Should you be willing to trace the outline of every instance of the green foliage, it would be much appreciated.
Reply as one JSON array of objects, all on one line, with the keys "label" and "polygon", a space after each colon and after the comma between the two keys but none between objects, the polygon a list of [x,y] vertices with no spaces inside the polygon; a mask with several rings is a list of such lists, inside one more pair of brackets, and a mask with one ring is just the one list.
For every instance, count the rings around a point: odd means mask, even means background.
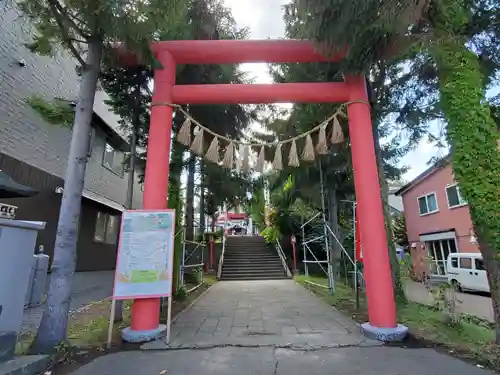
[{"label": "green foliage", "polygon": [[279,230],[275,227],[266,227],[261,233],[261,234],[264,238],[266,243],[270,244],[274,244],[278,239],[279,241],[280,235]]},{"label": "green foliage", "polygon": [[199,242],[203,241],[208,243],[211,239],[212,240],[216,243],[220,242],[223,236],[223,230],[224,229],[220,228],[212,232],[211,231],[207,231],[200,235],[197,239]]},{"label": "green foliage", "polygon": [[149,42],[159,35],[158,31],[168,26],[170,35],[179,35],[182,29],[186,28],[183,17],[187,9],[187,0],[152,0],[147,2],[139,0],[129,1],[124,5],[121,1],[115,0],[108,1],[90,0],[74,0],[62,2],[58,0],[15,0],[22,12],[30,19],[36,30],[32,43],[27,46],[33,51],[45,55],[53,55],[59,46],[65,48],[85,67],[85,63],[82,57],[87,43],[101,43],[104,47],[108,61],[114,59],[117,42],[125,44],[128,48],[137,52],[143,59],[153,61],[149,49]]},{"label": "green foliage", "polygon": [[253,188],[252,199],[247,203],[246,211],[252,219],[253,225],[257,228],[265,228],[265,206],[266,204],[264,194],[264,181],[262,178],[254,182]]},{"label": "green foliage", "polygon": [[[500,171],[500,156],[497,143],[499,137],[498,128],[491,114],[489,106],[484,101],[485,91],[483,74],[476,55],[466,47],[464,38],[459,35],[467,27],[468,11],[462,0],[443,0],[440,8],[436,9],[436,14],[434,20],[436,29],[441,37],[431,48],[439,70],[440,88],[442,96],[443,110],[448,121],[447,137],[451,148],[452,164],[455,177],[465,198],[469,204],[473,223],[480,242],[487,269],[491,272],[498,268],[500,257],[500,193],[498,186]],[[497,278],[491,277],[491,289],[496,293],[499,287]]]},{"label": "green foliage", "polygon": [[413,267],[412,259],[410,254],[406,253],[403,258],[400,262],[400,274],[402,278],[408,281],[413,279],[414,274]]},{"label": "green foliage", "polygon": [[184,301],[187,299],[188,295],[185,286],[181,286],[174,291],[174,298],[179,301]]},{"label": "green foliage", "polygon": [[403,215],[399,215],[395,220],[392,227],[393,231],[393,237],[395,241],[399,246],[403,247],[405,251],[409,251],[409,243],[407,234],[405,216]]},{"label": "green foliage", "polygon": [[184,278],[185,283],[190,284],[199,285],[202,281],[203,273],[203,269],[199,267],[197,268],[191,269],[189,272],[185,273]]},{"label": "green foliage", "polygon": [[72,127],[74,120],[74,108],[71,104],[64,100],[56,99],[50,102],[45,100],[43,97],[36,95],[25,99],[26,103],[33,109],[46,121],[51,124],[59,125],[68,127]]},{"label": "green foliage", "polygon": [[360,73],[368,73],[374,62],[386,59],[389,51],[396,47],[407,48],[411,46],[407,37],[409,25],[419,21],[423,11],[426,7],[427,0],[400,0],[396,5],[390,0],[296,0],[288,10],[288,17],[301,17],[304,22],[297,25],[297,33],[303,37],[314,39],[318,41],[318,45],[324,53],[345,53],[342,69],[351,72]]}]

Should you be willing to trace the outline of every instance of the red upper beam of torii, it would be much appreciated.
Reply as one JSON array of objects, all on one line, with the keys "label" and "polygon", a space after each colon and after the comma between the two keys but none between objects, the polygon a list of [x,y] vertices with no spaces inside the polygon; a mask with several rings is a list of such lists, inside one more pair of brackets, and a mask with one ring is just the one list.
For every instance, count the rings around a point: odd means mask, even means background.
[{"label": "red upper beam of torii", "polygon": [[[369,244],[363,256],[370,323],[367,327],[379,327],[384,332],[394,332],[397,326],[392,280],[379,184],[366,82],[363,76],[346,76],[344,82],[241,85],[234,84],[216,85],[175,85],[177,64],[228,64],[266,62],[271,63],[292,63],[335,62],[341,60],[343,53],[337,53],[325,58],[315,51],[313,44],[307,41],[291,40],[201,40],[197,41],[168,41],[152,43],[152,49],[162,68],[155,70],[154,83],[146,165],[143,208],[159,210],[167,207],[169,163],[172,132],[173,104],[269,103],[276,102],[347,102],[347,112],[349,123],[349,134],[361,240],[363,244]],[[132,311],[131,337],[152,338],[161,329],[158,325],[160,301],[156,298],[134,300]],[[125,51],[117,49],[123,62],[133,63],[133,57]]]},{"label": "red upper beam of torii", "polygon": [[222,64],[245,63],[305,63],[335,61],[340,61],[343,57],[342,53],[333,54],[329,57],[325,57],[316,52],[312,43],[308,41],[300,40],[193,40],[191,41],[166,41],[156,42],[152,44],[152,50],[157,55],[163,51],[167,51],[178,64]]}]

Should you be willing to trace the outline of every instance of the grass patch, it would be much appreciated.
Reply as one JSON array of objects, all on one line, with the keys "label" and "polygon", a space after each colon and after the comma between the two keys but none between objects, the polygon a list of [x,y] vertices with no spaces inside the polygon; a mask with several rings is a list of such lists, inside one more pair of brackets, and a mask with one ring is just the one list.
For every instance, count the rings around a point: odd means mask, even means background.
[{"label": "grass patch", "polygon": [[[95,302],[71,314],[68,325],[67,334],[67,343],[58,347],[56,357],[65,362],[73,362],[72,357],[76,354],[80,352],[95,358],[95,353],[103,353],[107,352],[106,347],[108,331],[109,318],[111,306],[111,299]],[[112,340],[112,346],[113,350],[137,349],[137,345],[123,343],[121,337],[121,331],[126,327],[130,325],[132,301],[124,301],[123,316],[123,321],[114,324]],[[203,284],[192,292],[184,295],[180,298],[173,297],[172,306],[172,318],[189,305],[200,295],[207,289],[216,282],[216,277],[204,275]],[[28,332],[20,336],[16,348],[16,355],[27,354],[30,346],[35,336],[36,332]],[[167,304],[165,299],[164,309],[160,319],[162,322],[166,321],[166,312]],[[192,286],[187,286],[188,289]]]},{"label": "grass patch", "polygon": [[[410,334],[408,340],[402,345],[417,347],[434,347],[461,358],[470,360],[498,371],[500,370],[500,348],[494,344],[495,334],[494,329],[491,324],[475,317],[466,317],[457,325],[451,326],[445,323],[441,312],[431,307],[413,302],[398,306],[397,312],[398,322],[408,326]],[[326,289],[306,282],[310,281],[322,285],[328,285],[327,279],[319,277],[296,276],[296,281],[323,299],[329,304],[350,316],[358,322],[368,321],[365,293],[360,292],[360,309],[356,309],[354,289],[340,282],[336,283],[334,296]]]},{"label": "grass patch", "polygon": [[[108,328],[111,305],[111,300],[108,299],[100,301],[96,301],[70,315],[67,331],[67,344],[58,346],[58,352],[63,352],[68,351],[70,347],[83,348],[104,348],[107,341]],[[123,316],[123,321],[114,324],[112,343],[115,346],[121,344],[121,330],[130,324],[132,301],[124,301]],[[35,337],[35,332],[29,332],[20,336],[16,348],[16,354],[19,355],[27,353],[31,344]]]},{"label": "grass patch", "polygon": [[217,281],[216,275],[209,275],[205,274],[203,277],[203,283],[208,285],[209,286],[210,286],[216,283]]}]

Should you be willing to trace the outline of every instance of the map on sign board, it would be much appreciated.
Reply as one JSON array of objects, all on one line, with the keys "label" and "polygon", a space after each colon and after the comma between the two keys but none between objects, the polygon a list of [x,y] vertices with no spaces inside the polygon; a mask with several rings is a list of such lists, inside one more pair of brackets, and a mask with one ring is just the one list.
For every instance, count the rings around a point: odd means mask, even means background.
[{"label": "map on sign board", "polygon": [[115,274],[114,299],[121,299],[148,298],[170,296],[172,291],[173,248],[174,244],[175,222],[175,210],[163,210],[161,211],[127,211],[123,213]]}]

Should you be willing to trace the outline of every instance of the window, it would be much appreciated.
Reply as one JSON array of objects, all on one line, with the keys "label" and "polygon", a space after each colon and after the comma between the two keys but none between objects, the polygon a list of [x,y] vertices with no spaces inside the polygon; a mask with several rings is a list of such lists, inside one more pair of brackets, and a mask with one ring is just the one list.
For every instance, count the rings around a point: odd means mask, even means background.
[{"label": "window", "polygon": [[103,165],[107,168],[115,173],[123,178],[124,172],[124,154],[112,147],[110,144],[106,143],[106,146],[104,151],[103,160]]},{"label": "window", "polygon": [[458,185],[454,185],[446,187],[446,196],[447,194],[448,207],[450,208],[462,206],[468,204],[465,200],[461,195],[460,190]]},{"label": "window", "polygon": [[451,260],[451,266],[454,268],[458,268],[458,258],[454,257],[452,257]]},{"label": "window", "polygon": [[418,202],[420,215],[424,215],[436,212],[438,211],[437,199],[435,193],[432,193],[418,198]]},{"label": "window", "polygon": [[485,270],[484,265],[484,261],[481,259],[477,259],[476,257],[475,262],[475,269],[478,270]]},{"label": "window", "polygon": [[472,259],[470,258],[460,258],[460,268],[467,269],[472,269]]},{"label": "window", "polygon": [[118,232],[119,226],[119,216],[113,215],[107,213],[97,212],[96,223],[94,235],[94,241],[113,245],[117,243]]}]

